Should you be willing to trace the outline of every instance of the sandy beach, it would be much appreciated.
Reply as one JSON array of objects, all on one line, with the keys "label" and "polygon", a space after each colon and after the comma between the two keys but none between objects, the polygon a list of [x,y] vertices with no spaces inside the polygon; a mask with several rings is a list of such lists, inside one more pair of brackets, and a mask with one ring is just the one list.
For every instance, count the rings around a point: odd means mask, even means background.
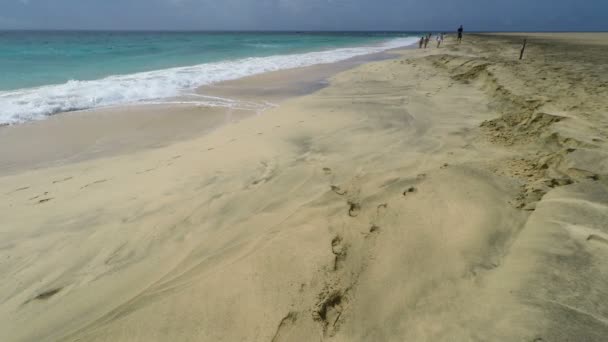
[{"label": "sandy beach", "polygon": [[442,48],[392,50],[393,58],[337,69],[309,71],[283,71],[214,86],[216,96],[234,96],[252,103],[277,103],[261,112],[190,107],[120,108],[105,112],[61,114],[48,120],[0,130],[0,341],[606,341],[608,326],[608,35],[526,34],[528,45],[523,62],[518,60],[523,35],[466,35],[462,46],[449,37]]},{"label": "sandy beach", "polygon": [[165,146],[175,142],[195,138],[231,123],[260,114],[267,109],[275,107],[287,99],[310,94],[327,86],[327,81],[330,76],[368,62],[388,59],[392,57],[390,53],[385,52],[356,57],[340,62],[271,72],[197,88],[196,93],[208,99],[217,99],[218,106],[213,107],[197,104],[200,98],[184,97],[173,98],[160,104],[105,107],[84,111],[70,112],[51,116],[44,120],[27,122],[4,129],[0,128],[0,140],[4,146],[19,146],[19,148],[0,148],[0,175],[14,174],[20,171],[36,169],[128,153]]}]

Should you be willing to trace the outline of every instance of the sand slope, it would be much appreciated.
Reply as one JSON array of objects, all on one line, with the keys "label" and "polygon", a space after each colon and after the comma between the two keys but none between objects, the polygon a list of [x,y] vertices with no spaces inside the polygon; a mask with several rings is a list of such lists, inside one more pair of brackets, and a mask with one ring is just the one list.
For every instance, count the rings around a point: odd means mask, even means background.
[{"label": "sand slope", "polygon": [[572,47],[554,41],[534,40],[524,63],[517,61],[519,37],[470,37],[463,45],[438,49],[404,51],[394,60],[367,64],[332,78],[330,86],[312,95],[284,102],[280,107],[199,138],[157,149],[0,177],[0,274],[0,339],[4,341],[429,341],[602,341],[608,334],[608,191],[606,143],[608,139],[606,45]]}]

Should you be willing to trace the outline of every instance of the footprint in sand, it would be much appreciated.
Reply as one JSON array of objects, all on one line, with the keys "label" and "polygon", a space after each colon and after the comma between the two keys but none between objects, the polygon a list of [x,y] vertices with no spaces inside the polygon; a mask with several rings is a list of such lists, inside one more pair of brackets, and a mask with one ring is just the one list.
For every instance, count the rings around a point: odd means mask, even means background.
[{"label": "footprint in sand", "polygon": [[323,170],[326,175],[330,175],[332,173],[332,169],[327,167],[324,167]]},{"label": "footprint in sand", "polygon": [[38,195],[34,197],[27,199],[30,201],[32,201],[44,196],[48,195],[49,193],[50,192],[45,192],[41,195]]},{"label": "footprint in sand", "polygon": [[377,206],[377,211],[376,215],[378,219],[379,218],[383,216],[385,211],[388,209],[388,204],[386,203],[382,203]]},{"label": "footprint in sand", "polygon": [[30,188],[28,185],[27,187],[23,187],[13,190],[12,192],[6,193],[8,195],[18,192],[26,190]]},{"label": "footprint in sand", "polygon": [[[377,208],[376,217],[374,221],[377,221],[381,219],[385,214],[385,212],[388,208],[388,204],[386,203],[382,203],[377,206]],[[368,237],[372,234],[376,233],[380,231],[380,227],[377,223],[373,223],[370,227],[369,232],[370,235],[365,236]]]},{"label": "footprint in sand", "polygon": [[156,170],[156,168],[153,168],[149,169],[135,173],[138,175],[150,172]]},{"label": "footprint in sand", "polygon": [[84,189],[91,186],[98,184],[104,183],[108,181],[107,179],[102,179],[104,180],[99,180],[85,185],[82,187],[80,188],[83,189]]},{"label": "footprint in sand", "polygon": [[341,266],[341,265],[346,258],[347,254],[348,246],[344,244],[343,240],[341,236],[337,235],[331,242],[332,252],[335,256],[334,265],[334,271],[337,271]]},{"label": "footprint in sand", "polygon": [[410,187],[403,192],[403,196],[407,196],[408,194],[412,194],[416,192],[417,192],[417,188],[412,186],[413,187]]},{"label": "footprint in sand", "polygon": [[26,304],[34,300],[39,301],[44,301],[49,299],[57,294],[64,289],[62,288],[64,287],[57,287],[59,288],[54,288],[50,290],[41,293],[35,297],[26,301],[24,304]]},{"label": "footprint in sand", "polygon": [[54,184],[65,182],[69,180],[73,179],[73,177],[69,177],[59,180],[57,180],[53,181],[53,185]]},{"label": "footprint in sand", "polygon": [[58,293],[63,289],[61,288],[56,288],[42,293],[35,297],[35,299],[40,300],[44,300],[48,299]]},{"label": "footprint in sand", "polygon": [[343,196],[347,194],[348,193],[347,190],[342,189],[338,186],[336,186],[332,185],[331,188],[332,191],[337,194],[341,196]]},{"label": "footprint in sand", "polygon": [[320,300],[313,314],[313,319],[322,323],[324,334],[332,334],[332,331],[335,332],[343,312],[347,299],[345,291],[341,290],[334,290],[332,291],[328,291],[319,295]]},{"label": "footprint in sand", "polygon": [[350,217],[357,217],[359,214],[361,210],[361,207],[359,203],[357,203],[349,201],[348,203],[349,207],[349,209],[348,213]]}]

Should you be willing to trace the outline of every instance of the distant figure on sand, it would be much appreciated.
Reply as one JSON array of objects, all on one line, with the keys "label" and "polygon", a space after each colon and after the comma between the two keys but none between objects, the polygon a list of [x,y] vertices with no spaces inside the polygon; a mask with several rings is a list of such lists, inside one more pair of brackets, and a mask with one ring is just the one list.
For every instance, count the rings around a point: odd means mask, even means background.
[{"label": "distant figure on sand", "polygon": [[430,35],[427,35],[424,39],[424,48],[426,49],[428,45],[430,39]]},{"label": "distant figure on sand", "polygon": [[436,38],[437,42],[437,48],[439,48],[444,39],[444,35],[445,34],[441,33],[439,34],[438,34]]},{"label": "distant figure on sand", "polygon": [[419,48],[422,48],[424,43],[425,39],[424,37],[421,37],[419,43]]},{"label": "distant figure on sand", "polygon": [[463,34],[464,28],[463,30],[463,25],[461,25],[458,30],[458,43],[460,44],[462,41]]}]

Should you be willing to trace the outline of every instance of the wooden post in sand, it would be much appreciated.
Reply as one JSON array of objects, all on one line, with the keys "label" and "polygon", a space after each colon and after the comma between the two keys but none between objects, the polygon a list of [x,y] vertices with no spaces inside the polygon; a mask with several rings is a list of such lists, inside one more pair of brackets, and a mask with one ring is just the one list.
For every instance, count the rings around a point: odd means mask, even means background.
[{"label": "wooden post in sand", "polygon": [[520,53],[520,58],[518,59],[522,60],[523,58],[524,53],[527,43],[527,39],[524,39],[523,46]]}]

